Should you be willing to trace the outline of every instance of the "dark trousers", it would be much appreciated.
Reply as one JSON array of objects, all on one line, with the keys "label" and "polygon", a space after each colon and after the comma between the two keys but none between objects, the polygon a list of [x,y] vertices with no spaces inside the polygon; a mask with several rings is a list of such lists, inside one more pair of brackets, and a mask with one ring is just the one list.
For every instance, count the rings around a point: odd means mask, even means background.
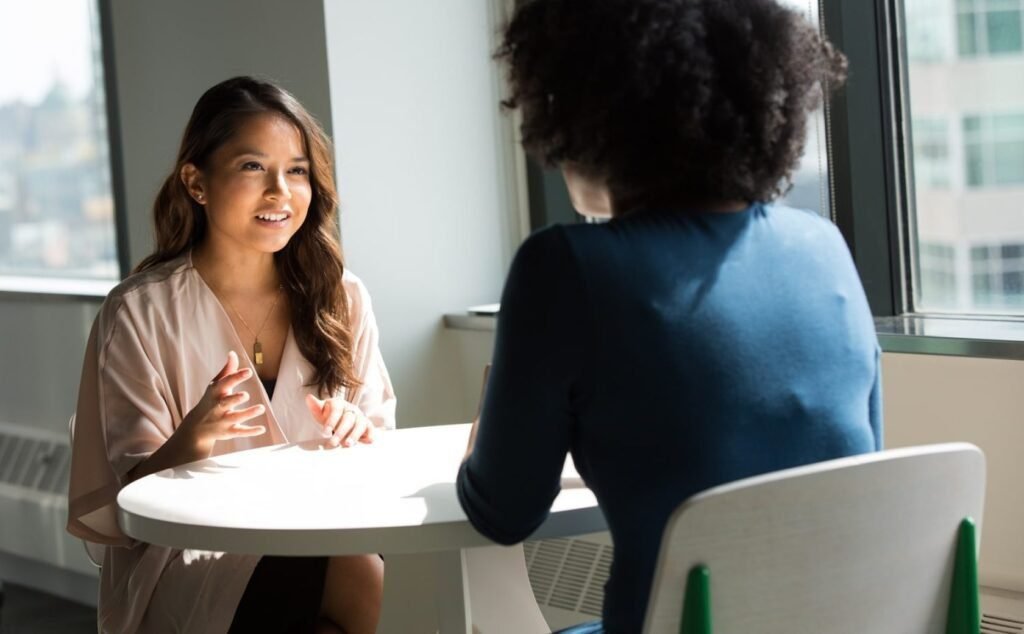
[{"label": "dark trousers", "polygon": [[255,632],[281,634],[307,634],[313,631],[318,620],[324,586],[327,563],[327,557],[286,557],[264,556],[257,565],[236,610],[229,634],[237,634]]}]

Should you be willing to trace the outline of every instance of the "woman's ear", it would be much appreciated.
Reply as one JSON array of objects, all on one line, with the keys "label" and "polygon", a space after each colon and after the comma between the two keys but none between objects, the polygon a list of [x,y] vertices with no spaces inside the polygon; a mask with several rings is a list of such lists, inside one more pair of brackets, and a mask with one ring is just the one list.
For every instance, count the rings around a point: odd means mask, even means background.
[{"label": "woman's ear", "polygon": [[572,205],[580,215],[593,218],[606,219],[612,217],[612,208],[610,191],[604,183],[584,175],[580,170],[571,164],[563,164],[561,168],[566,184]]},{"label": "woman's ear", "polygon": [[204,188],[202,174],[198,168],[192,163],[186,163],[181,168],[179,176],[186,189],[192,197],[195,200],[200,204],[205,204],[207,199]]}]

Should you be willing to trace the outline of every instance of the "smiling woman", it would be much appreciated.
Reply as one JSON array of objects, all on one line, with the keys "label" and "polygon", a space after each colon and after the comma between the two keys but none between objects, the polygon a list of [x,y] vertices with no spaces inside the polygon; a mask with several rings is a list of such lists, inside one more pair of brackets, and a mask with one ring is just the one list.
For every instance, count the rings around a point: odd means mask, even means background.
[{"label": "smiling woman", "polygon": [[132,542],[114,520],[115,497],[122,486],[147,474],[214,455],[278,443],[322,438],[331,448],[373,441],[376,428],[394,427],[395,397],[379,351],[377,329],[366,288],[343,265],[337,237],[336,196],[329,142],[317,123],[291,95],[276,85],[240,76],[212,87],[200,98],[187,125],[174,170],[165,181],[154,204],[157,248],[105,301],[89,338],[79,395],[69,495],[69,531],[88,541],[105,545],[99,605],[100,631],[305,631],[317,626],[323,631],[373,632],[378,616],[384,566],[377,556],[296,559],[184,552]]}]

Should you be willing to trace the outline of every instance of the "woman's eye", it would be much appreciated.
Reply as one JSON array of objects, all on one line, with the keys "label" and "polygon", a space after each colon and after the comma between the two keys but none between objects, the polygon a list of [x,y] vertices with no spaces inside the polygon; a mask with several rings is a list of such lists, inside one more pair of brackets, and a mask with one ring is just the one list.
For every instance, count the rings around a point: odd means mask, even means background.
[{"label": "woman's eye", "polygon": [[308,174],[308,170],[304,167],[295,167],[290,170],[291,173],[299,175],[304,175]]},{"label": "woman's eye", "polygon": [[242,166],[242,170],[249,171],[256,171],[262,169],[262,167],[259,163],[254,161],[250,161],[243,164]]}]

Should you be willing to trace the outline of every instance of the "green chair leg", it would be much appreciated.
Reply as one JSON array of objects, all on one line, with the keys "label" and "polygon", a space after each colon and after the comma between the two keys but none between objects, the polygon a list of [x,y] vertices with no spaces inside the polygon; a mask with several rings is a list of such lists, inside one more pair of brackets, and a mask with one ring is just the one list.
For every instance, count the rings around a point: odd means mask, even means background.
[{"label": "green chair leg", "polygon": [[684,602],[680,634],[712,634],[710,587],[710,572],[706,566],[699,565],[692,568],[688,574]]},{"label": "green chair leg", "polygon": [[980,634],[980,608],[978,575],[976,528],[974,519],[967,517],[960,524],[948,612],[946,634]]}]

